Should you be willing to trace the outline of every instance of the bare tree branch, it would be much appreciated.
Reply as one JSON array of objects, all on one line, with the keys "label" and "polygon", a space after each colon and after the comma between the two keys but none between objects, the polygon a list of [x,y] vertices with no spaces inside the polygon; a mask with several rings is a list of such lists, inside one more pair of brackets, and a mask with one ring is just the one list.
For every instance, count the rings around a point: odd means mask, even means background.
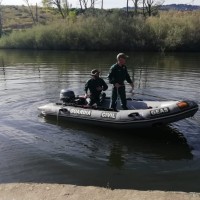
[{"label": "bare tree branch", "polygon": [[24,0],[28,7],[29,14],[30,14],[34,24],[36,24],[36,22],[35,18],[33,14],[33,12],[29,3],[29,0]]},{"label": "bare tree branch", "polygon": [[164,3],[164,0],[159,0],[161,1],[155,0],[143,0],[143,5],[146,10],[148,14],[148,16],[151,16],[153,12],[157,11],[160,6]]},{"label": "bare tree branch", "polygon": [[2,4],[1,6],[2,0],[0,2],[0,39],[2,37],[3,31],[2,17]]}]

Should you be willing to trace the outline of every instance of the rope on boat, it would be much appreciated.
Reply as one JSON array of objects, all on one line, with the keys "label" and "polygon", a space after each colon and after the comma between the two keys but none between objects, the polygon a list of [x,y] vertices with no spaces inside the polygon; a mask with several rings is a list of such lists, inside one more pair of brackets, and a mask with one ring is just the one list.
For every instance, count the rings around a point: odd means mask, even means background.
[{"label": "rope on boat", "polygon": [[58,126],[59,115],[61,110],[63,109],[64,105],[63,103],[61,107],[58,111],[57,114],[57,124]]},{"label": "rope on boat", "polygon": [[60,110],[60,108],[57,113],[57,120],[56,121],[58,126],[58,122]]}]

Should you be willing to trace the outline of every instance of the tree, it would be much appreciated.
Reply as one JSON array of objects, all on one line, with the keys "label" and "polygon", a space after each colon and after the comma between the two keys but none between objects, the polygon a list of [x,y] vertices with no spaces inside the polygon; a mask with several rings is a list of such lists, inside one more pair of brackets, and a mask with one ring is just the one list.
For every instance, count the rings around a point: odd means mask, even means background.
[{"label": "tree", "polygon": [[[132,0],[134,7],[134,12],[137,16],[138,10],[138,8],[140,4],[143,4],[141,3],[145,0]],[[129,0],[127,0],[126,7],[126,11],[128,16],[129,8]]]},{"label": "tree", "polygon": [[[81,10],[85,9],[86,10],[89,8],[95,8],[95,3],[99,0],[89,0],[91,1],[85,0],[79,0],[79,2]],[[101,2],[101,7],[103,10],[103,0]]]},{"label": "tree", "polygon": [[143,0],[143,5],[145,10],[146,9],[148,16],[152,16],[153,13],[157,12],[159,7],[164,3],[164,0],[159,1],[155,0]]},{"label": "tree", "polygon": [[126,5],[127,3],[126,7],[127,17],[128,15],[129,8],[128,10],[129,6],[129,0],[127,0],[127,1]]},{"label": "tree", "polygon": [[138,13],[138,9],[139,5],[141,2],[141,0],[131,0],[133,1],[135,14],[137,14]]},{"label": "tree", "polygon": [[42,2],[43,6],[48,8],[51,7],[55,7],[53,6],[57,7],[58,11],[61,15],[61,16],[63,19],[66,18],[67,14],[68,15],[69,8],[68,1],[66,0],[42,0]]},{"label": "tree", "polygon": [[24,0],[28,7],[28,11],[31,16],[32,19],[34,24],[36,24],[36,20],[33,13],[32,9],[29,3],[29,0]]},{"label": "tree", "polygon": [[1,6],[2,0],[0,0],[0,39],[2,37],[3,31],[2,18],[2,4]]},{"label": "tree", "polygon": [[103,9],[103,2],[104,4],[103,0],[101,0],[101,9]]}]

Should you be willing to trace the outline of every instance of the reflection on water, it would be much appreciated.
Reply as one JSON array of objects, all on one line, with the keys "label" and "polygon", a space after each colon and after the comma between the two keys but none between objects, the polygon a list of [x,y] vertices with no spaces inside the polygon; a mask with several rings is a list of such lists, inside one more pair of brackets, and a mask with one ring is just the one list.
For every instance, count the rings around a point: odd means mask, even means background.
[{"label": "reflection on water", "polygon": [[[1,98],[0,105],[0,156],[1,160],[0,171],[0,183],[24,182],[55,183],[63,183],[81,185],[87,185],[116,188],[128,188],[146,190],[199,191],[200,177],[200,111],[197,112],[194,118],[189,118],[164,127],[148,129],[141,129],[124,132],[117,130],[103,128],[95,126],[87,126],[54,119],[45,119],[38,116],[38,107],[47,103],[59,101],[60,89],[67,88],[74,90],[75,94],[84,94],[84,84],[90,77],[90,72],[94,67],[99,69],[103,78],[107,81],[106,77],[110,66],[114,63],[117,52],[84,52],[28,51],[0,50],[0,94]],[[130,58],[127,62],[129,70],[135,85],[135,94],[126,93],[128,97],[151,100],[188,98],[199,102],[200,96],[199,89],[200,81],[199,74],[200,54],[167,54],[127,52]],[[111,85],[109,85],[107,96],[111,94]],[[127,91],[131,88],[127,84]]]},{"label": "reflection on water", "polygon": [[109,160],[109,164],[114,167],[121,169],[125,162],[125,159],[123,155],[123,146],[119,143],[115,142],[111,147],[110,152],[110,154],[108,158]]},{"label": "reflection on water", "polygon": [[[149,156],[149,158],[156,159],[161,160],[159,159],[170,160],[189,159],[193,158],[191,151],[192,150],[187,143],[187,141],[183,134],[177,130],[169,126],[164,126],[159,128],[126,130],[126,133],[119,130],[107,128],[100,128],[96,129],[96,126],[89,126],[81,125],[77,126],[76,122],[67,122],[63,119],[59,119],[59,121],[52,117],[43,118],[45,122],[59,126],[65,129],[72,129],[77,131],[83,132],[90,133],[94,135],[98,138],[103,136],[105,140],[109,140],[109,157],[108,155],[110,165],[115,167],[120,168],[125,164],[126,160],[126,155],[134,154],[135,156],[144,157]],[[101,148],[103,144],[99,144],[96,148]]]}]

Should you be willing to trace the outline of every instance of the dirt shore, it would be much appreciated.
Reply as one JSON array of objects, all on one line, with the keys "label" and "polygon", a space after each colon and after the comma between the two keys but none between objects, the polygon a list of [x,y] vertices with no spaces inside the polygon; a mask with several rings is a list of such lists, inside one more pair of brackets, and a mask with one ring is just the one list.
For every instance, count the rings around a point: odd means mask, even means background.
[{"label": "dirt shore", "polygon": [[107,188],[103,188],[90,186],[85,187],[72,185],[56,184],[30,184],[22,183],[18,184],[12,183],[14,184],[0,184],[0,200],[200,200],[200,193],[173,192],[155,191],[149,191],[127,190],[121,189],[111,190]]}]

